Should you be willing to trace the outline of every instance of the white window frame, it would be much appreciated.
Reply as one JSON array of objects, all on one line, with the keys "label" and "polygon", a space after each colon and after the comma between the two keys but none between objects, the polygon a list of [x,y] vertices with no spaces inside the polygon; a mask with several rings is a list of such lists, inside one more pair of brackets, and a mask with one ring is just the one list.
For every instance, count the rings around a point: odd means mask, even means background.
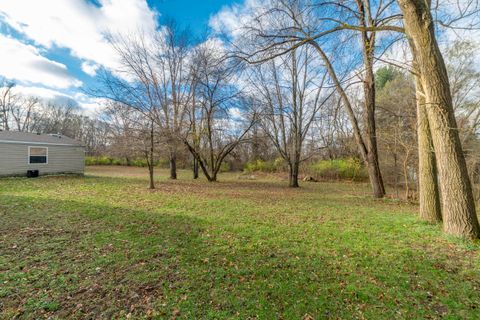
[{"label": "white window frame", "polygon": [[[35,165],[43,165],[48,164],[49,152],[48,147],[38,146],[29,146],[28,149],[28,164]],[[32,163],[30,162],[31,156],[31,148],[39,148],[46,149],[46,162],[44,163]]]}]

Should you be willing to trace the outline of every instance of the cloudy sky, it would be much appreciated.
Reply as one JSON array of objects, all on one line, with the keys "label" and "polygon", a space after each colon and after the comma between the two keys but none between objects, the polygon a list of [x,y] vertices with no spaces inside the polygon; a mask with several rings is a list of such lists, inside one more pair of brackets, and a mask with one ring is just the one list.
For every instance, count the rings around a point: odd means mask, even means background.
[{"label": "cloudy sky", "polygon": [[112,70],[116,64],[116,56],[105,38],[107,32],[126,32],[139,30],[150,31],[154,30],[167,18],[173,18],[199,35],[204,34],[220,12],[230,11],[231,6],[244,1],[240,0],[74,0],[0,0],[0,76],[17,82],[17,91],[52,99],[57,96],[65,96],[73,98],[86,109],[96,107],[96,101],[82,94],[82,88],[95,85],[96,72],[101,67]]},{"label": "cloudy sky", "polygon": [[[116,64],[116,55],[106,39],[106,32],[118,33],[142,30],[147,32],[157,29],[165,19],[173,18],[199,36],[203,35],[209,30],[221,33],[226,33],[234,37],[244,19],[265,0],[0,0],[0,76],[17,82],[16,90],[24,93],[48,98],[65,97],[72,98],[85,108],[87,112],[98,108],[98,101],[83,94],[82,88],[95,87],[97,69],[102,67],[114,71]],[[463,36],[470,39],[478,38],[478,32],[473,37],[471,33]],[[447,37],[449,43],[452,37]]]}]

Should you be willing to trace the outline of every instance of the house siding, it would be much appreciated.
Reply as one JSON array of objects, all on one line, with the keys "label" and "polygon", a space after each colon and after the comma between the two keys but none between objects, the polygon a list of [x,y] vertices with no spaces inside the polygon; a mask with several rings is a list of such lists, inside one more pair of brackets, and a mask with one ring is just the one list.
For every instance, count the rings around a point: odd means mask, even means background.
[{"label": "house siding", "polygon": [[[39,170],[40,175],[63,173],[73,173],[82,174],[84,171],[85,148],[81,146],[42,144],[38,143],[31,144],[25,143],[6,143],[0,142],[0,176],[26,175],[27,170]],[[48,164],[29,164],[29,147],[48,147]]]}]

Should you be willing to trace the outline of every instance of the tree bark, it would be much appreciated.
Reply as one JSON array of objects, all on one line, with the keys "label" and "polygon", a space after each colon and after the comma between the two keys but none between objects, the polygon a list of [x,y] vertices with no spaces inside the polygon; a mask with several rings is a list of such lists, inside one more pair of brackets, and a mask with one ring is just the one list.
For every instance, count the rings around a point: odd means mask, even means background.
[{"label": "tree bark", "polygon": [[155,189],[154,176],[154,147],[155,143],[154,136],[154,131],[153,120],[152,122],[150,132],[150,151],[148,155],[147,153],[147,163],[149,171],[149,184],[150,182],[149,188],[151,189]]},{"label": "tree bark", "polygon": [[170,169],[170,179],[175,180],[177,179],[177,175],[176,160],[176,151],[175,153],[174,151],[170,153],[169,165]]},{"label": "tree bark", "polygon": [[208,182],[216,182],[217,180],[217,174],[216,172],[212,174],[208,180],[210,181]]},{"label": "tree bark", "polygon": [[[375,42],[375,32],[368,33],[367,31],[362,31],[363,55],[365,74],[363,81],[364,97],[364,104],[365,140],[367,155],[367,163],[368,171],[373,192],[375,198],[382,198],[385,194],[385,189],[379,164],[376,131],[375,111],[376,107],[375,86],[375,77],[373,69]],[[360,14],[359,22],[362,26],[373,25],[373,21],[371,21],[370,14],[365,15],[370,9],[364,6],[364,2],[360,1],[357,2]]]},{"label": "tree bark", "polygon": [[149,187],[151,189],[155,189],[154,178],[154,171],[153,164],[148,163],[150,164],[148,165],[149,169],[149,184],[150,182]]},{"label": "tree bark", "polygon": [[432,223],[437,223],[442,221],[441,207],[438,184],[437,177],[436,159],[425,106],[425,98],[418,82],[417,87],[417,125],[419,173],[418,175],[419,197],[420,208],[419,213],[420,219]]},{"label": "tree bark", "polygon": [[365,136],[367,152],[367,163],[370,180],[373,192],[375,198],[382,198],[385,194],[385,190],[382,176],[379,164],[378,155],[378,151],[376,134],[375,111],[375,86],[373,70],[373,66],[368,58],[365,59],[369,62],[365,62],[366,68],[366,73],[364,81],[365,106]]},{"label": "tree bark", "polygon": [[381,198],[385,195],[385,191],[382,177],[378,161],[378,157],[377,152],[375,146],[375,151],[371,150],[371,151],[367,153],[367,161],[365,161],[367,168],[368,173],[374,197],[377,198]]},{"label": "tree bark", "polygon": [[193,179],[198,179],[199,175],[199,166],[197,158],[194,155],[193,160]]},{"label": "tree bark", "polygon": [[297,162],[295,162],[289,165],[289,187],[296,188],[300,187],[299,186],[298,180],[299,170],[299,163]]},{"label": "tree bark", "polygon": [[444,61],[436,40],[433,21],[430,10],[430,2],[415,0],[397,0],[403,13],[406,33],[414,47],[420,73],[421,82],[426,96],[426,112],[436,155],[441,191],[444,227],[444,231],[448,234],[471,238],[478,238],[480,234],[480,229],[475,209],[474,199],[464,156],[461,145],[454,113],[448,77]]}]

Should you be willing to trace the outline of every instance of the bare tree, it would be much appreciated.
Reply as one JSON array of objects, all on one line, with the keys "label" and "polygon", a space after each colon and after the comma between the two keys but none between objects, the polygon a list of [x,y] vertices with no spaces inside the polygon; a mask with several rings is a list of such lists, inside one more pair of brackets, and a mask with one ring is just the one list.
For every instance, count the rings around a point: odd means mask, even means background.
[{"label": "bare tree", "polygon": [[148,130],[142,130],[140,134],[144,136],[144,138],[140,140],[143,142],[143,150],[145,158],[146,159],[149,172],[150,189],[155,189],[154,178],[155,156],[155,144],[156,146],[155,137],[155,123],[154,119],[149,119],[149,126]]},{"label": "bare tree", "polygon": [[143,119],[136,119],[136,123],[140,125],[143,149],[148,164],[150,176],[150,187],[154,189],[153,178],[154,163],[153,156],[156,151],[155,144],[159,143],[158,136],[163,135],[162,126],[164,122],[161,111],[162,103],[165,103],[164,95],[159,80],[162,76],[157,67],[153,49],[152,37],[147,37],[143,32],[126,36],[118,35],[110,37],[110,42],[120,58],[121,67],[114,76],[105,70],[101,75],[102,87],[89,90],[89,94],[116,102],[111,106],[126,107],[136,112],[130,113],[137,116],[142,115]]},{"label": "bare tree", "polygon": [[217,181],[217,176],[226,157],[241,143],[245,141],[248,132],[257,120],[256,114],[248,115],[251,99],[245,98],[236,82],[238,69],[231,65],[225,58],[223,54],[214,48],[215,44],[208,41],[196,47],[192,61],[192,67],[191,76],[193,97],[190,102],[188,112],[189,128],[183,140],[188,149],[197,161],[208,181]]},{"label": "bare tree", "polygon": [[[145,125],[141,125],[142,124],[143,115],[139,112],[127,106],[114,102],[109,102],[105,108],[104,115],[111,127],[110,135],[112,154],[117,157],[125,160],[125,164],[129,166],[135,158],[139,158],[144,156],[143,151],[144,148],[140,149],[139,146],[145,144],[144,141],[141,141],[143,137],[139,137],[139,131],[147,131],[149,126],[145,129]],[[139,126],[143,128],[143,130],[139,130]]]},{"label": "bare tree", "polygon": [[14,124],[15,124],[15,130],[20,131],[27,132],[31,132],[35,128],[38,115],[42,111],[38,110],[40,107],[40,100],[38,97],[28,96],[22,96],[17,99],[17,103],[11,105],[10,110]]},{"label": "bare tree", "polygon": [[458,123],[460,137],[465,154],[470,177],[474,190],[476,200],[478,200],[478,188],[480,161],[479,135],[480,123],[480,72],[476,67],[475,57],[479,47],[474,41],[456,41],[449,45],[445,58],[451,87],[453,103],[456,116]]},{"label": "bare tree", "polygon": [[250,81],[262,109],[262,116],[260,122],[264,131],[269,137],[278,152],[288,165],[289,169],[289,187],[299,187],[298,180],[300,163],[314,155],[314,154],[303,149],[305,140],[322,107],[333,94],[332,90],[325,89],[327,75],[325,71],[312,54],[311,50],[307,47],[294,50],[288,54],[277,59],[270,61],[263,65],[256,66],[253,70]]},{"label": "bare tree", "polygon": [[153,117],[145,117],[145,115],[127,105],[124,105],[117,102],[111,102],[107,107],[104,113],[111,127],[111,147],[115,150],[114,154],[118,155],[126,159],[126,164],[130,166],[131,160],[138,158],[142,158],[146,161],[149,174],[149,185],[150,189],[155,189],[154,173],[158,155],[157,146],[159,143],[158,139],[159,133],[155,130],[158,128]]},{"label": "bare tree", "polygon": [[189,35],[187,30],[180,30],[173,20],[155,34],[146,34],[139,32],[128,35],[110,35],[109,39],[111,44],[121,59],[121,66],[116,75],[108,75],[104,92],[108,92],[106,97],[132,107],[141,112],[147,117],[153,119],[160,133],[158,141],[167,147],[170,166],[170,179],[177,179],[176,164],[178,149],[185,126],[185,114],[186,106],[190,97],[188,60],[190,51]]},{"label": "bare tree", "polygon": [[416,159],[417,147],[416,138],[417,132],[416,128],[417,124],[416,110],[416,97],[413,79],[408,75],[393,67],[383,67],[376,71],[381,76],[385,78],[378,77],[376,92],[377,92],[377,118],[379,141],[379,150],[385,154],[382,163],[382,170],[386,181],[393,185],[398,196],[398,188],[403,184],[406,200],[411,197],[410,189],[416,184],[417,169]]},{"label": "bare tree", "polygon": [[[238,55],[251,63],[260,63],[285,54],[304,45],[313,46],[327,67],[330,77],[340,96],[351,121],[359,152],[368,170],[374,196],[381,198],[385,193],[378,157],[375,117],[375,82],[373,68],[377,43],[376,32],[381,31],[397,31],[401,28],[389,25],[389,21],[399,17],[387,16],[393,2],[385,2],[373,3],[368,0],[346,1],[339,2],[333,1],[318,1],[280,0],[251,20],[251,26],[245,27],[246,33],[242,40],[255,44],[251,50],[242,49]],[[358,65],[357,72],[363,86],[363,124],[354,111],[353,105],[346,93],[346,89],[351,83],[349,75],[345,71],[341,72],[338,62],[333,58],[339,55],[334,49],[339,50],[333,43],[343,43],[343,49],[349,41],[359,40],[362,58],[353,63]]]},{"label": "bare tree", "polygon": [[18,96],[14,94],[13,89],[16,83],[2,79],[0,83],[0,89],[1,87],[0,96],[0,125],[1,125],[0,129],[7,131],[10,130],[10,119],[11,111],[13,106],[17,102]]},{"label": "bare tree", "polygon": [[466,145],[470,139],[474,139],[480,126],[480,72],[476,67],[475,55],[479,48],[479,45],[471,41],[456,41],[451,44],[446,52],[446,65],[449,78],[454,109],[459,123],[460,135],[462,144],[468,155],[469,151]]},{"label": "bare tree", "polygon": [[181,30],[174,20],[170,20],[162,29],[160,33],[155,37],[153,54],[158,72],[151,74],[151,79],[154,85],[156,95],[161,103],[161,107],[159,111],[162,113],[161,122],[167,146],[169,150],[170,178],[177,179],[176,164],[178,148],[181,141],[181,136],[184,129],[184,123],[186,112],[186,106],[190,97],[189,78],[188,72],[190,71],[188,64],[190,49],[190,36],[188,30]]}]

